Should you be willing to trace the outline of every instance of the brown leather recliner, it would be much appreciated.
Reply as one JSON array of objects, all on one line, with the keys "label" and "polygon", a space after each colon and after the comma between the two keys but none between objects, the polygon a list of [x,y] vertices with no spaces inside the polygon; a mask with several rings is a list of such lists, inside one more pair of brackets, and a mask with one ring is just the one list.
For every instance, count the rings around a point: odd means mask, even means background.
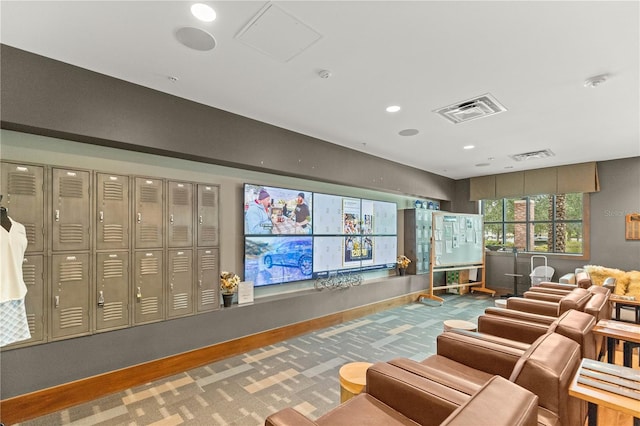
[{"label": "brown leather recliner", "polygon": [[437,354],[430,357],[419,363],[406,359],[392,360],[390,363],[419,375],[423,375],[432,379],[439,378],[453,387],[459,386],[462,391],[483,384],[495,374],[508,378],[513,382],[538,395],[539,399],[538,420],[540,424],[550,425],[583,426],[586,418],[586,403],[568,395],[568,388],[581,360],[579,345],[571,340],[556,333],[548,333],[539,338],[525,350],[517,348],[515,342],[505,345],[498,337],[460,330],[443,333],[439,336]]},{"label": "brown leather recliner", "polygon": [[511,297],[507,299],[507,309],[513,309],[548,316],[558,317],[568,310],[573,309],[580,311],[584,311],[584,307],[592,296],[590,292],[585,289],[578,288],[565,295],[557,302],[520,297]]},{"label": "brown leather recliner", "polygon": [[[490,377],[482,386],[477,387],[471,395],[441,383],[433,381],[387,363],[376,363],[367,370],[367,383],[366,392],[354,397],[313,421],[292,408],[286,408],[269,416],[265,421],[265,426],[287,426],[326,425],[330,426],[353,425],[383,426],[394,425],[411,425],[434,426],[438,425],[459,426],[475,425],[533,426],[537,424],[538,397],[526,390],[499,376]],[[504,396],[509,394],[509,404],[504,404]],[[500,410],[493,409],[500,403]]]},{"label": "brown leather recliner", "polygon": [[[597,340],[592,330],[596,323],[596,319],[591,314],[574,310],[569,310],[557,318],[549,317],[543,317],[553,321],[546,324],[539,321],[538,315],[509,310],[493,308],[487,308],[485,314],[478,316],[478,332],[530,344],[544,334],[554,332],[569,338],[579,344],[581,348],[581,356],[585,358],[596,359],[600,348],[597,344]],[[509,311],[520,315],[505,316],[502,311]],[[531,322],[531,315],[535,316]]]}]

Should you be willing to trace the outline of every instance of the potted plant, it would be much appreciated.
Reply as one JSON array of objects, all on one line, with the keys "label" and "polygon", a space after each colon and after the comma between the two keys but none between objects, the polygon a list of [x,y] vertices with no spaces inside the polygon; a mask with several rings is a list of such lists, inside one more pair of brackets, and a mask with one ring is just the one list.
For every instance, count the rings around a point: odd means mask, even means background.
[{"label": "potted plant", "polygon": [[403,255],[402,255],[397,258],[397,263],[399,270],[399,275],[404,276],[406,272],[406,269],[411,262],[411,260],[407,257]]},{"label": "potted plant", "polygon": [[222,294],[224,307],[230,307],[232,303],[233,296],[237,289],[240,282],[239,276],[232,272],[222,271],[220,277],[220,286]]}]

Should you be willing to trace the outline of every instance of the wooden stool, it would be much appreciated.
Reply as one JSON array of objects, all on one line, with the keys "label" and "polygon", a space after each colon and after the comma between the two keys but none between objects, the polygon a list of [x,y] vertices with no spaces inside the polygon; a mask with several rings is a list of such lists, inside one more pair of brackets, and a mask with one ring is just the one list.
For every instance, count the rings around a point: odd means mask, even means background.
[{"label": "wooden stool", "polygon": [[373,364],[366,362],[351,362],[353,363],[348,363],[342,366],[339,371],[339,376],[341,388],[341,397],[340,402],[342,403],[362,392],[366,384],[366,371]]},{"label": "wooden stool", "polygon": [[459,329],[471,331],[477,331],[477,326],[470,322],[462,320],[444,320],[444,331],[450,331],[454,329]]}]

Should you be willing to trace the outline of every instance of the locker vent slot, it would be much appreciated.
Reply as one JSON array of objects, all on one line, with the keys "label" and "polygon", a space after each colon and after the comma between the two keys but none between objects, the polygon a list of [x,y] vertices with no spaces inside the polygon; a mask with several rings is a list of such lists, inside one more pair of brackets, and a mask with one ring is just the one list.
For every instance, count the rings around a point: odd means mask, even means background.
[{"label": "locker vent slot", "polygon": [[173,259],[173,273],[184,273],[189,272],[190,266],[190,262],[188,257],[177,257]]},{"label": "locker vent slot", "polygon": [[36,331],[36,315],[34,314],[27,314],[27,321],[29,330],[32,335],[32,337],[35,335]]},{"label": "locker vent slot", "polygon": [[28,195],[35,196],[36,192],[36,177],[34,174],[30,174],[15,172],[11,172],[8,176],[9,185],[8,183],[9,194],[14,195]]},{"label": "locker vent slot", "polygon": [[59,178],[60,190],[60,197],[67,198],[83,198],[83,182],[82,178],[78,177],[65,176]]},{"label": "locker vent slot", "polygon": [[82,262],[65,262],[60,264],[59,279],[62,282],[77,281],[81,281],[83,278],[83,266]]},{"label": "locker vent slot", "polygon": [[31,223],[22,223],[25,227],[26,234],[28,243],[31,244],[35,244],[36,240],[36,225]]},{"label": "locker vent slot", "polygon": [[158,203],[158,188],[153,186],[142,186],[140,192],[140,201],[146,203]]},{"label": "locker vent slot", "polygon": [[202,235],[203,239],[210,240],[216,240],[217,236],[217,227],[213,226],[204,226],[200,229],[202,229]]},{"label": "locker vent slot", "polygon": [[73,327],[82,326],[83,322],[83,307],[73,307],[71,308],[62,309],[60,313],[60,327],[61,329]]},{"label": "locker vent slot", "polygon": [[124,237],[123,232],[123,226],[118,224],[111,224],[107,225],[104,225],[103,230],[103,242],[122,242]]},{"label": "locker vent slot", "polygon": [[146,242],[155,242],[159,240],[159,233],[157,225],[142,225],[140,228],[140,237],[141,241]]},{"label": "locker vent slot", "polygon": [[107,181],[105,181],[103,187],[104,194],[103,196],[104,200],[110,200],[119,201],[123,200],[123,196],[124,192],[122,183]]},{"label": "locker vent slot", "polygon": [[116,259],[111,259],[103,261],[103,278],[107,279],[112,278],[121,278],[123,275],[123,261]]},{"label": "locker vent slot", "polygon": [[148,297],[141,300],[141,309],[140,311],[142,315],[152,315],[158,313],[158,297]]},{"label": "locker vent slot", "polygon": [[173,309],[175,310],[186,309],[189,307],[189,295],[186,293],[178,293],[180,294],[175,294],[173,298]]},{"label": "locker vent slot", "polygon": [[112,302],[110,303],[105,303],[103,310],[103,321],[107,322],[108,321],[121,320],[123,317],[123,302]]},{"label": "locker vent slot", "polygon": [[201,258],[201,269],[204,270],[215,270],[216,268],[216,256],[214,255],[203,255]]},{"label": "locker vent slot", "polygon": [[214,192],[203,192],[202,194],[201,201],[201,205],[204,207],[215,207],[216,205],[216,196]]},{"label": "locker vent slot", "polygon": [[22,268],[23,276],[23,280],[26,286],[35,286],[36,282],[36,269],[35,265],[31,265],[23,264]]},{"label": "locker vent slot", "polygon": [[189,191],[185,188],[173,188],[172,194],[173,196],[173,205],[189,205]]},{"label": "locker vent slot", "polygon": [[185,225],[177,225],[172,227],[173,231],[172,240],[175,241],[189,241],[189,227]]},{"label": "locker vent slot", "polygon": [[153,275],[158,274],[158,258],[143,258],[140,263],[140,275]]},{"label": "locker vent slot", "polygon": [[84,228],[82,224],[61,224],[59,228],[59,242],[65,244],[83,243],[84,238]]},{"label": "locker vent slot", "polygon": [[202,291],[202,294],[201,303],[204,307],[206,305],[215,304],[216,302],[216,291],[212,289],[207,289]]}]

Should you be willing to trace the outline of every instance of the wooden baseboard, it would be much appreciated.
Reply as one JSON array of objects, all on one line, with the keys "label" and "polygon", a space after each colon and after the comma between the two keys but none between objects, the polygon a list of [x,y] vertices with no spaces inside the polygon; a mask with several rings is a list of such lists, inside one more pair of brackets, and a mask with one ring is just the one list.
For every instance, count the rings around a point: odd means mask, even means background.
[{"label": "wooden baseboard", "polygon": [[11,425],[58,411],[121,391],[182,372],[226,358],[247,352],[316,330],[328,327],[408,303],[416,301],[418,292],[340,312],[244,337],[164,358],[64,384],[7,399],[0,401],[0,421],[5,425]]}]

